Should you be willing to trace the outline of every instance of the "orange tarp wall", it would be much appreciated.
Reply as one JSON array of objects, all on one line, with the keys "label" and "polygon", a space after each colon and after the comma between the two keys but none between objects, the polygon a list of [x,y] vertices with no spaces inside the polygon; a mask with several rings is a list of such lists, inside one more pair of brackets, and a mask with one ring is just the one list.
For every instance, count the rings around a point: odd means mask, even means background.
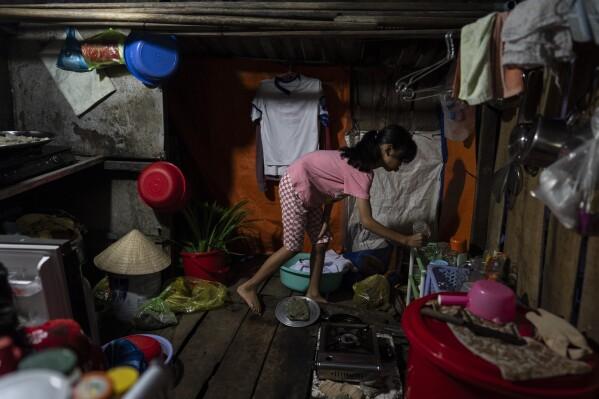
[{"label": "orange tarp wall", "polygon": [[[266,193],[259,191],[255,173],[255,128],[250,119],[251,102],[261,81],[288,71],[288,66],[270,62],[226,59],[205,59],[188,57],[167,89],[166,95],[171,126],[175,129],[185,161],[183,167],[197,198],[216,200],[224,204],[231,204],[243,199],[249,200],[248,208],[254,221],[251,233],[256,239],[255,252],[270,252],[279,248],[282,244],[281,216],[278,195],[278,186],[271,182]],[[349,103],[350,88],[349,69],[344,67],[328,66],[299,66],[293,71],[322,80],[330,118],[330,130],[332,146],[336,148],[344,145],[343,135],[351,126]],[[343,206],[336,204],[332,217],[333,248],[339,251],[342,247],[341,215]]]},{"label": "orange tarp wall", "polygon": [[439,226],[439,240],[447,242],[453,237],[469,242],[471,233],[473,213],[475,204],[475,198],[477,167],[476,148],[475,119],[473,116],[471,127],[472,134],[463,142],[447,140],[447,160],[444,173],[443,196]]},{"label": "orange tarp wall", "polygon": [[[218,201],[223,204],[231,204],[244,199],[249,200],[248,209],[254,222],[251,231],[247,232],[255,238],[252,250],[259,253],[267,253],[277,249],[282,245],[282,227],[277,184],[270,182],[266,193],[259,191],[255,174],[255,128],[250,119],[251,103],[260,82],[286,72],[288,66],[270,62],[232,59],[207,59],[187,57],[176,75],[167,88],[166,96],[170,125],[175,131],[183,157],[182,161],[184,170],[196,198]],[[452,235],[468,241],[470,235],[476,178],[476,147],[474,134],[464,142],[448,142],[448,160],[445,171],[443,200],[439,230],[441,239],[447,241]],[[350,68],[334,66],[298,66],[294,71],[322,80],[330,116],[330,132],[334,149],[344,145],[343,135],[351,126],[350,105]],[[337,203],[332,214],[333,249],[342,250],[342,206]]]}]

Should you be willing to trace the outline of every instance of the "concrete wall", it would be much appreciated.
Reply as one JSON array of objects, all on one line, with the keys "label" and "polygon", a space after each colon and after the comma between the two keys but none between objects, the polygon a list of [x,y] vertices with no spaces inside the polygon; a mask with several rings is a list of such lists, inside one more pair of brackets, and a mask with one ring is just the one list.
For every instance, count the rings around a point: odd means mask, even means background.
[{"label": "concrete wall", "polygon": [[[106,72],[117,91],[80,117],[76,115],[41,60],[39,52],[51,42],[64,35],[63,30],[49,31],[29,29],[14,35],[0,36],[0,127],[6,129],[50,131],[56,135],[55,143],[67,145],[80,155],[104,155],[111,158],[154,159],[165,157],[165,131],[162,89],[148,89],[128,73],[125,67],[117,67]],[[137,172],[106,170],[100,165],[91,170],[51,183],[17,197],[0,202],[0,209],[6,210],[4,217],[14,218],[21,213],[45,209],[64,209],[82,222],[88,230],[89,259],[135,227],[159,242],[170,237],[170,220],[157,215],[139,199],[136,187]],[[94,31],[81,32],[84,37],[94,34]]]},{"label": "concrete wall", "polygon": [[[164,119],[162,89],[149,89],[129,74],[125,67],[108,68],[106,72],[117,91],[79,118],[74,112],[41,60],[40,51],[53,41],[65,37],[62,29],[56,31],[23,30],[10,41],[10,81],[13,88],[14,113],[15,127],[21,130],[41,130],[56,133],[56,143],[68,145],[77,153],[84,155],[105,155],[113,157],[144,158],[164,158]],[[94,31],[81,32],[84,38],[92,35]],[[94,71],[86,73],[98,73]]]}]

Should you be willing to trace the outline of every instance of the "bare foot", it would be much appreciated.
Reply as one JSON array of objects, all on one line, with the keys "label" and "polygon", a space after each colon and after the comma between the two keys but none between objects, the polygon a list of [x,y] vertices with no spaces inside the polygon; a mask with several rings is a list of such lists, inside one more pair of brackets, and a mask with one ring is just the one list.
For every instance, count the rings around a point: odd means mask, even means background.
[{"label": "bare foot", "polygon": [[306,296],[311,299],[319,303],[328,303],[328,301],[319,294],[314,295],[312,294],[307,293]]},{"label": "bare foot", "polygon": [[261,304],[259,299],[255,288],[247,287],[246,283],[241,285],[237,288],[237,292],[241,298],[245,301],[249,308],[255,313],[260,314],[262,311]]}]

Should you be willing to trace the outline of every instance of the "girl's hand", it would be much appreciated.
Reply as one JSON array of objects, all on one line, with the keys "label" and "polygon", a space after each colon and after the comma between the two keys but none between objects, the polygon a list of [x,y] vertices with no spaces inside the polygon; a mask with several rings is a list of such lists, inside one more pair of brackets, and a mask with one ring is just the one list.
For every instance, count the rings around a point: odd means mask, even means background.
[{"label": "girl's hand", "polygon": [[422,246],[424,241],[425,237],[422,233],[418,233],[410,236],[407,236],[405,240],[404,245],[411,247],[417,248]]}]

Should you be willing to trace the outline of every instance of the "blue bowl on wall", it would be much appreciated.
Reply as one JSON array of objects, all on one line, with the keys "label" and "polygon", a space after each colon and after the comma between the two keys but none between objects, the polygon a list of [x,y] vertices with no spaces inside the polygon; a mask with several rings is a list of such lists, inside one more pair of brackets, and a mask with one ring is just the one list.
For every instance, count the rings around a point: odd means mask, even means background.
[{"label": "blue bowl on wall", "polygon": [[125,42],[124,50],[125,62],[130,73],[148,87],[156,87],[160,82],[173,74],[177,69],[179,62],[179,55],[177,44],[176,37],[172,35],[156,35],[144,33],[131,33]]}]

